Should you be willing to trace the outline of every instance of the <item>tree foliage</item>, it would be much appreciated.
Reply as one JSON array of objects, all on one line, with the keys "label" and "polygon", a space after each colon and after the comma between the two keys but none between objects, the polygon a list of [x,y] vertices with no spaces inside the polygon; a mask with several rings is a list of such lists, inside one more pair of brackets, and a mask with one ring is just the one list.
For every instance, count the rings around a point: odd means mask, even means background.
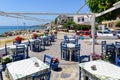
[{"label": "tree foliage", "polygon": [[120,27],[120,22],[119,20],[116,24],[116,27]]},{"label": "tree foliage", "polygon": [[[91,12],[95,13],[99,13],[108,9],[112,7],[114,3],[118,2],[119,1],[120,1],[120,0],[85,0],[85,1],[89,3],[87,4],[90,9]],[[118,10],[115,10],[106,14],[101,16],[97,18],[96,17],[97,22],[101,22],[103,20],[110,20],[115,19],[118,14],[120,14],[120,9],[116,9]]]},{"label": "tree foliage", "polygon": [[57,18],[55,18],[54,23],[56,26],[57,24],[57,20],[58,22]]},{"label": "tree foliage", "polygon": [[70,29],[74,29],[74,28],[76,25],[76,23],[72,21],[67,21],[67,22],[63,24],[63,27]]}]

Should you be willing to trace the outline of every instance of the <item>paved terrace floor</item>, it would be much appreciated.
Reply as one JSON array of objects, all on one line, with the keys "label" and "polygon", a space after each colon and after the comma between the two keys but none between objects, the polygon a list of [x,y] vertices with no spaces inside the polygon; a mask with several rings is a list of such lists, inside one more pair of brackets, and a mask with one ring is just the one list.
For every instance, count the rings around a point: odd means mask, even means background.
[{"label": "paved terrace floor", "polygon": [[[63,33],[59,33],[57,38],[55,42],[52,42],[52,45],[46,47],[46,50],[38,53],[39,52],[33,52],[29,51],[29,56],[32,57],[36,57],[40,59],[41,60],[43,60],[44,54],[48,54],[52,56],[58,57],[60,62],[59,69],[60,67],[59,71],[52,71],[51,78],[51,80],[78,80],[78,75],[79,71],[78,62],[69,61],[61,60],[60,57],[60,42],[63,41],[64,35]],[[92,51],[92,45],[90,44],[88,39],[84,40],[79,40],[79,42],[81,45],[81,49],[80,53],[81,55],[90,54]],[[101,44],[100,44],[102,40],[101,38],[101,40],[97,40],[97,44],[95,46],[95,52],[98,54],[102,53],[101,52]],[[117,40],[107,40],[107,43],[114,43],[115,41],[119,41]],[[74,34],[68,33],[66,34],[71,35],[72,35]],[[7,80],[5,77],[4,80]]]}]

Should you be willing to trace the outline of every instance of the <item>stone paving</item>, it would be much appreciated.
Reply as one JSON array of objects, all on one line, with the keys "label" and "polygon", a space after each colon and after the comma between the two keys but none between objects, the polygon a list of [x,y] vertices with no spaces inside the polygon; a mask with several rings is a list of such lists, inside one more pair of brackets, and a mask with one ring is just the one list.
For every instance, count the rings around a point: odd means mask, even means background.
[{"label": "stone paving", "polygon": [[[52,56],[58,57],[60,62],[59,66],[59,70],[57,71],[52,71],[51,78],[51,80],[78,80],[78,75],[79,71],[78,62],[69,61],[61,60],[60,57],[60,42],[64,40],[63,39],[64,34],[58,33],[60,34],[54,43],[53,41],[52,44],[52,45],[46,47],[46,50],[38,53],[39,52],[32,52],[30,51],[29,53],[30,57],[36,57],[40,59],[41,60],[43,60],[44,54],[48,54]],[[79,42],[81,45],[81,49],[80,53],[81,55],[90,54],[92,51],[92,45],[90,44],[88,39],[84,40],[79,40]],[[98,54],[102,53],[100,52],[101,50],[101,46],[100,44],[102,40],[97,40],[97,44],[95,46],[95,52]],[[107,40],[107,43],[114,43],[115,41],[119,41],[117,40]],[[5,79],[3,80],[8,80],[6,79]],[[69,35],[71,35],[70,33]]]}]

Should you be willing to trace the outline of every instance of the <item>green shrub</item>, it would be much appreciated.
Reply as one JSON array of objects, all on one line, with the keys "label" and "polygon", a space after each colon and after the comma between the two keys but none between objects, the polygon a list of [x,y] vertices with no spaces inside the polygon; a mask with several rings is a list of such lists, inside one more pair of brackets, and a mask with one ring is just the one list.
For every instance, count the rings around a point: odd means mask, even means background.
[{"label": "green shrub", "polygon": [[1,60],[1,62],[4,64],[8,64],[6,63],[12,62],[12,56],[10,55],[5,55],[7,56],[3,56]]},{"label": "green shrub", "polygon": [[116,27],[120,27],[120,22],[119,20],[116,24]]},{"label": "green shrub", "polygon": [[7,57],[8,58],[2,59],[2,63],[5,64],[10,63],[8,62],[12,62],[12,59],[11,59]]}]

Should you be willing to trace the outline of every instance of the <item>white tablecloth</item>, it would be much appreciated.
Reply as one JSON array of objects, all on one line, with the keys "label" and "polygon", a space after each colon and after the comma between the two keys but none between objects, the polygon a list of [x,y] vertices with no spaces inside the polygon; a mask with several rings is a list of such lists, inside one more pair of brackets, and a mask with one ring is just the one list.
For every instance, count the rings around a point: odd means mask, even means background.
[{"label": "white tablecloth", "polygon": [[75,44],[71,43],[69,43],[68,42],[67,47],[71,49],[75,47]]},{"label": "white tablecloth", "polygon": [[[7,64],[7,66],[6,73],[10,76],[8,77],[12,80],[31,80],[31,75],[37,73],[44,72],[42,71],[47,71],[49,68],[49,66],[44,63],[40,60],[34,57],[32,58],[27,59],[14,62]],[[36,62],[40,65],[39,66],[35,66],[35,62]]]},{"label": "white tablecloth", "polygon": [[[89,75],[93,75],[94,76],[90,76],[90,77],[91,77],[95,78],[93,79],[96,80],[95,77],[101,80],[120,80],[120,67],[116,66],[112,64],[101,60],[96,60],[98,61],[92,61],[78,64],[80,65],[78,66],[82,67],[80,68],[85,70],[89,73],[87,74],[88,73],[84,73],[88,75],[88,78],[89,77]],[[96,65],[96,70],[92,70],[91,67],[92,65]]]}]

